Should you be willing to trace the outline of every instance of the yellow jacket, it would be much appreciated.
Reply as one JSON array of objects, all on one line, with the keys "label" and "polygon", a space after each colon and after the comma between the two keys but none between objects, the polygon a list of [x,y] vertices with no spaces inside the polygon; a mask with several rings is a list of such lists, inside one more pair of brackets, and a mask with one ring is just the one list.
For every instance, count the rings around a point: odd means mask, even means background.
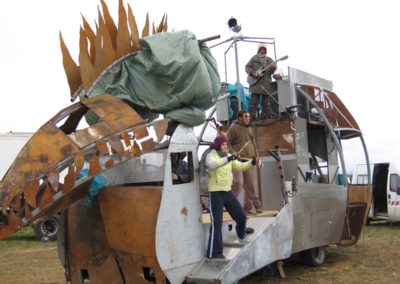
[{"label": "yellow jacket", "polygon": [[208,182],[208,191],[230,191],[233,179],[232,170],[243,171],[248,170],[251,166],[251,161],[244,162],[240,162],[236,160],[229,162],[228,157],[220,157],[216,150],[212,150],[206,157],[206,165],[208,169],[208,173],[209,177]]}]

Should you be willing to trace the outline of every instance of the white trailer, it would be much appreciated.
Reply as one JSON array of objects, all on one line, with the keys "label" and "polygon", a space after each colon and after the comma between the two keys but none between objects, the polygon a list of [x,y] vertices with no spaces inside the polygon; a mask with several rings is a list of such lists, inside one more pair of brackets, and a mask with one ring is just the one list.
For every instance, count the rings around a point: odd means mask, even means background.
[{"label": "white trailer", "polygon": [[385,162],[381,163],[370,163],[371,181],[368,180],[367,166],[364,164],[357,165],[353,174],[352,180],[352,184],[366,184],[371,183],[373,188],[373,193],[371,207],[368,218],[369,220],[377,220],[400,221],[400,192],[399,167],[393,162]]},{"label": "white trailer", "polygon": [[[1,156],[0,165],[0,183],[10,166],[14,161],[20,151],[32,136],[34,134],[30,132],[11,132],[6,133],[0,133],[0,158]],[[54,215],[46,218],[40,219],[33,224],[33,226],[37,239],[43,241],[49,241],[56,240],[59,226],[59,215]],[[2,217],[0,218],[0,222],[2,222]],[[0,213],[0,217],[1,217],[1,212]]]}]

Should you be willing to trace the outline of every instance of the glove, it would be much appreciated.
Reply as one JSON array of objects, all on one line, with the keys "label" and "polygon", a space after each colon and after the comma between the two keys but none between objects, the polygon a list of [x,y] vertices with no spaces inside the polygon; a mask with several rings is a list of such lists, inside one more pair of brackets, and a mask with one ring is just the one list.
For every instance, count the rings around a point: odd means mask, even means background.
[{"label": "glove", "polygon": [[253,157],[252,162],[251,162],[253,166],[255,166],[257,162],[256,157]]},{"label": "glove", "polygon": [[229,162],[237,159],[237,157],[233,155],[229,156],[228,155],[228,160]]}]

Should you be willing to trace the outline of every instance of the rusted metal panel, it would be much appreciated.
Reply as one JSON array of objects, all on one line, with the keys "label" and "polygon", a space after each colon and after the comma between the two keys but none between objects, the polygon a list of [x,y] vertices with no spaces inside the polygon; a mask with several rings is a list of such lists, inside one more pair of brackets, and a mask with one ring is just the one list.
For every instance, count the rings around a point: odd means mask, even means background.
[{"label": "rusted metal panel", "polygon": [[127,159],[131,159],[133,157],[131,152],[129,151],[131,150],[126,150],[124,151],[125,155],[126,160]]},{"label": "rusted metal panel", "polygon": [[103,217],[104,223],[107,228],[106,233],[110,246],[114,249],[138,255],[156,257],[155,244],[155,234],[157,218],[161,199],[161,187],[144,186],[136,187],[120,186],[118,187],[106,187],[100,193],[98,197],[100,209]]},{"label": "rusted metal panel", "polygon": [[144,126],[138,126],[134,128],[133,127],[133,132],[136,139],[140,139],[144,138],[148,136],[148,132],[146,127]]},{"label": "rusted metal panel", "polygon": [[328,120],[334,127],[345,128],[350,128],[360,130],[359,126],[354,118],[336,94],[329,90],[325,89],[321,89],[320,87],[304,84],[297,84],[303,91],[307,93],[310,98],[316,103],[319,108],[323,109],[326,116]]},{"label": "rusted metal panel", "polygon": [[366,206],[364,216],[362,219],[362,224],[366,221],[368,214],[370,210],[372,198],[372,192],[373,190],[372,185],[349,185],[348,188],[348,202],[349,206],[352,204],[364,203]]},{"label": "rusted metal panel", "polygon": [[41,197],[40,198],[39,203],[38,205],[40,209],[44,209],[46,205],[53,201],[53,190],[50,186],[46,186],[46,187]]},{"label": "rusted metal panel", "polygon": [[365,222],[369,212],[371,204],[372,192],[372,185],[348,185],[348,204],[347,213],[346,217],[342,236],[341,245],[352,245],[357,242],[361,232],[362,227]]},{"label": "rusted metal panel", "polygon": [[89,176],[92,176],[100,172],[101,170],[100,162],[98,157],[96,153],[94,152],[93,152],[90,163],[89,170]]},{"label": "rusted metal panel", "polygon": [[55,193],[56,192],[58,191],[59,184],[59,180],[60,176],[58,170],[56,169],[52,171],[47,175],[47,179],[49,184]]},{"label": "rusted metal panel", "polygon": [[130,147],[131,146],[131,142],[132,142],[128,131],[123,131],[121,135],[123,139],[124,143],[126,147]]},{"label": "rusted metal panel", "polygon": [[348,184],[348,202],[351,203],[355,203],[360,202],[369,203],[371,202],[372,192],[372,186],[370,185],[354,185],[350,184],[349,186]]},{"label": "rusted metal panel", "polygon": [[33,218],[32,217],[31,209],[32,207],[27,203],[25,203],[24,212],[26,220],[27,219]]},{"label": "rusted metal panel", "polygon": [[81,270],[87,270],[89,277],[90,283],[124,283],[117,263],[113,255],[113,251],[109,246],[106,238],[104,226],[99,209],[95,202],[92,206],[88,206],[81,202],[76,203],[67,210],[67,253],[69,269],[71,272],[72,283],[82,283],[80,279],[81,274]]},{"label": "rusted metal panel", "polygon": [[80,201],[70,207],[67,211],[67,244],[68,248],[72,253],[68,256],[71,266],[76,266],[84,268],[88,265],[103,262],[112,252],[112,251],[108,244],[105,232],[105,228],[98,205],[94,203],[90,206],[85,205],[84,202]]},{"label": "rusted metal panel", "polygon": [[107,126],[114,132],[119,132],[124,129],[126,129],[140,123],[144,123],[143,119],[127,104],[121,101],[110,95],[106,94],[105,95],[93,97],[81,101],[88,107],[99,116],[100,120],[106,122]]},{"label": "rusted metal panel", "polygon": [[33,218],[27,221],[33,221],[39,218],[56,214],[67,208],[72,204],[79,200],[83,199],[87,196],[89,187],[92,179],[87,179],[75,187],[74,190],[69,191],[66,195],[60,192],[58,194],[58,198],[52,198],[50,203],[43,204],[43,209],[36,214]]},{"label": "rusted metal panel", "polygon": [[161,142],[163,138],[166,133],[168,126],[168,121],[166,120],[159,120],[161,121],[157,121],[154,126],[154,130],[157,138],[157,142]]},{"label": "rusted metal panel", "polygon": [[70,165],[68,169],[68,172],[64,179],[63,192],[63,194],[66,194],[72,190],[75,184],[76,179],[77,175],[75,172],[73,165]]},{"label": "rusted metal panel", "polygon": [[34,208],[36,205],[36,194],[39,187],[39,182],[36,180],[35,180],[29,184],[25,189],[24,194],[25,201],[32,207]]},{"label": "rusted metal panel", "polygon": [[89,145],[94,143],[98,140],[103,138],[113,133],[113,130],[109,128],[109,126],[104,122],[100,122],[98,123],[93,125],[88,128],[76,131],[76,132],[70,134],[69,137],[75,143],[81,148],[83,148]]},{"label": "rusted metal panel", "polygon": [[71,141],[66,135],[55,126],[49,123],[47,123],[36,132],[20,152],[4,178],[0,190],[5,204],[8,204],[13,197],[24,187],[38,176],[47,172],[59,162],[66,159],[79,149]]},{"label": "rusted metal panel", "polygon": [[151,152],[155,150],[155,147],[154,142],[152,138],[150,138],[146,140],[141,142],[142,150],[144,152]]},{"label": "rusted metal panel", "polygon": [[[119,265],[113,255],[109,255],[103,262],[88,266],[88,271],[90,283],[99,284],[107,283],[114,284],[127,284],[122,275],[120,269]],[[82,283],[81,281],[76,283]]]},{"label": "rusted metal panel", "polygon": [[255,124],[256,142],[258,150],[260,156],[270,156],[268,151],[275,148],[278,144],[280,148],[285,150],[283,154],[295,154],[295,144],[294,130],[292,130],[290,121],[282,121],[282,120],[269,123],[262,122]]},{"label": "rusted metal panel", "polygon": [[7,216],[3,216],[7,219],[3,220],[4,224],[0,224],[0,239],[2,239],[14,233],[20,229],[22,228],[22,221],[19,217],[18,218],[14,212],[9,212],[11,213]]},{"label": "rusted metal panel", "polygon": [[134,142],[132,152],[133,152],[133,156],[135,157],[139,157],[141,155],[141,151],[139,146],[137,142],[135,140]]},{"label": "rusted metal panel", "polygon": [[108,140],[113,151],[114,152],[118,154],[118,158],[121,160],[124,153],[124,148],[122,144],[121,139],[119,135],[110,135],[112,136],[108,137]]},{"label": "rusted metal panel", "polygon": [[113,167],[114,163],[114,160],[112,159],[110,159],[105,162],[105,167],[108,169],[112,167]]},{"label": "rusted metal panel", "polygon": [[[155,258],[129,254],[122,252],[117,252],[117,256],[119,264],[124,275],[124,280],[125,278],[126,283],[130,283],[134,284],[139,283],[147,284],[152,283],[144,279],[143,274],[144,273],[143,269],[144,267],[152,269],[156,276],[156,283],[165,283],[165,279],[164,275],[157,262]],[[158,276],[161,275],[161,277]]]},{"label": "rusted metal panel", "polygon": [[75,167],[75,175],[78,175],[82,169],[84,165],[84,161],[86,153],[85,149],[84,149],[80,151],[79,152],[74,154],[73,156]]},{"label": "rusted metal panel", "polygon": [[96,144],[97,149],[100,155],[100,156],[104,156],[109,154],[108,146],[106,141],[102,140],[103,141],[97,141]]},{"label": "rusted metal panel", "polygon": [[326,90],[326,94],[332,103],[334,108],[336,109],[338,114],[337,116],[338,122],[340,127],[345,127],[354,128],[358,130],[360,130],[360,129],[356,121],[349,111],[336,94],[332,92]]}]

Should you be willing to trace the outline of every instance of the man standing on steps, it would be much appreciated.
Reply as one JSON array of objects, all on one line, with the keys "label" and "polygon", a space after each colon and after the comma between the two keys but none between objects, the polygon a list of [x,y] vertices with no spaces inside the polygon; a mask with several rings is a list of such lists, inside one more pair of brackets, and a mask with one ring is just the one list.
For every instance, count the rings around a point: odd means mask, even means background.
[{"label": "man standing on steps", "polygon": [[[250,113],[247,111],[240,111],[236,122],[232,124],[227,134],[228,142],[231,153],[244,161],[245,160],[251,160],[256,157],[258,166],[258,155],[253,128],[250,123]],[[253,172],[251,168],[244,171],[233,171],[233,180],[232,191],[236,197],[240,194],[241,188],[244,187],[244,208],[247,214],[255,215],[262,212],[259,200],[255,196],[255,190],[253,178]]]}]

